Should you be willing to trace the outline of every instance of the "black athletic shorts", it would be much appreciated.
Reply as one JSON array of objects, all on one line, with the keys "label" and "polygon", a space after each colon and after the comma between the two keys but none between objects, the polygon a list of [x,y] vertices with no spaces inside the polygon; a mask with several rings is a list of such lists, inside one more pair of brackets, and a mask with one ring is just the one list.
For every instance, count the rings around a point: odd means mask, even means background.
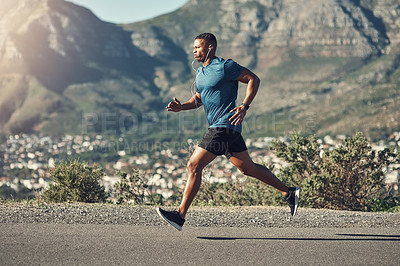
[{"label": "black athletic shorts", "polygon": [[232,130],[228,128],[209,128],[207,132],[198,146],[216,155],[225,155],[228,159],[232,156],[232,152],[241,152],[247,150],[245,142],[243,138],[239,132]]}]

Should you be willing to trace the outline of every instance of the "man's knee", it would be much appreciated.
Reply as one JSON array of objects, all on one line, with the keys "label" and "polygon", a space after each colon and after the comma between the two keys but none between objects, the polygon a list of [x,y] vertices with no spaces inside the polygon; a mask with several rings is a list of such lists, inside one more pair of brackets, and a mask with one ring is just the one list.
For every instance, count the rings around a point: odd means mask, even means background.
[{"label": "man's knee", "polygon": [[187,169],[189,173],[201,173],[202,171],[202,166],[201,168],[198,162],[199,161],[193,160],[190,159],[187,164]]},{"label": "man's knee", "polygon": [[249,175],[250,170],[249,172],[248,168],[242,167],[238,167],[238,171],[239,170],[241,174],[245,175]]},{"label": "man's knee", "polygon": [[244,175],[249,176],[254,176],[255,170],[256,165],[253,162],[252,164],[246,165],[242,164],[237,166],[238,170]]}]

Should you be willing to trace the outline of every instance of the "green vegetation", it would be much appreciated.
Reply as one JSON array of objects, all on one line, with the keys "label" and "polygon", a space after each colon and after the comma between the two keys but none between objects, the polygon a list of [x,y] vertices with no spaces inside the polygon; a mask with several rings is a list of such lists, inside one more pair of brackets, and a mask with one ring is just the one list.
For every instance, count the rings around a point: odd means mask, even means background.
[{"label": "green vegetation", "polygon": [[138,169],[134,169],[132,174],[130,175],[124,172],[120,172],[118,173],[121,178],[120,181],[115,184],[111,196],[115,200],[116,204],[130,203],[137,204],[142,204],[146,203],[155,204],[162,204],[162,196],[158,194],[153,195],[148,189],[145,178]]},{"label": "green vegetation", "polygon": [[17,201],[21,200],[25,200],[34,199],[34,195],[33,191],[27,188],[20,183],[19,183],[16,190],[6,185],[4,185],[0,186],[0,200],[17,200]]},{"label": "green vegetation", "polygon": [[41,200],[58,203],[61,202],[81,202],[90,203],[105,202],[107,197],[104,186],[101,185],[100,182],[104,175],[103,169],[94,163],[91,167],[85,163],[78,160],[68,161],[62,161],[52,169],[50,171],[54,183],[50,184],[49,188],[43,191],[41,195]]},{"label": "green vegetation", "polygon": [[344,144],[331,150],[322,149],[314,136],[306,137],[296,134],[292,136],[290,145],[279,140],[273,143],[273,148],[278,156],[290,164],[279,172],[278,177],[289,185],[300,185],[302,189],[302,206],[318,208],[324,208],[348,210],[380,211],[389,210],[400,204],[400,199],[394,195],[392,191],[385,190],[384,174],[390,164],[399,163],[400,159],[400,152],[389,149],[385,149],[381,151],[374,151],[360,132],[353,137],[346,138]]},{"label": "green vegetation", "polygon": [[299,57],[293,54],[295,52],[290,52],[291,56],[289,60],[282,63],[280,65],[269,68],[266,78],[269,82],[276,83],[291,77],[291,80],[304,82],[312,84],[316,82],[310,77],[318,73],[318,77],[316,81],[334,80],[344,73],[357,69],[362,63],[360,59],[356,58],[341,58],[321,57],[309,58]]},{"label": "green vegetation", "polygon": [[[289,144],[282,141],[275,141],[272,146],[277,155],[285,160],[289,165],[278,171],[278,177],[285,183],[291,186],[301,185],[302,189],[301,206],[306,207],[366,211],[387,211],[398,212],[400,208],[400,199],[391,188],[387,189],[384,182],[384,174],[390,164],[400,162],[400,153],[389,149],[377,152],[372,150],[366,139],[360,132],[353,137],[346,138],[344,145],[330,150],[322,149],[315,136],[305,137],[298,134],[292,135]],[[250,178],[222,183],[208,183],[206,177],[198,194],[194,201],[194,205],[206,206],[229,205],[249,206],[260,205],[280,205],[285,204],[281,195],[276,190],[257,180]],[[273,169],[273,165],[268,168]]]},{"label": "green vegetation", "polygon": [[252,178],[247,178],[243,180],[237,180],[224,183],[210,183],[206,180],[204,181],[200,190],[193,202],[194,205],[205,206],[219,206],[223,205],[236,206],[251,206],[270,205],[275,206],[284,204],[282,195],[274,189],[259,180]]},{"label": "green vegetation", "polygon": [[[376,152],[371,148],[366,139],[360,132],[354,136],[346,138],[343,145],[329,150],[321,148],[315,136],[305,137],[298,134],[292,135],[289,144],[278,140],[273,143],[273,147],[278,157],[283,158],[288,165],[277,172],[277,176],[285,183],[291,186],[302,186],[301,206],[305,207],[365,211],[385,211],[398,212],[400,208],[400,198],[391,187],[387,188],[384,182],[384,174],[390,164],[400,163],[400,152],[388,149]],[[202,186],[193,204],[203,206],[232,205],[246,206],[251,205],[284,205],[285,203],[279,192],[267,185],[253,178],[248,178],[222,183],[207,183],[207,171]],[[273,169],[273,165],[268,168]]]},{"label": "green vegetation", "polygon": [[[305,207],[365,211],[389,211],[396,212],[400,211],[400,201],[399,192],[384,183],[385,174],[392,166],[400,163],[400,152],[388,148],[377,151],[373,150],[362,133],[358,133],[345,139],[342,145],[328,148],[323,148],[314,135],[306,137],[299,134],[293,134],[288,141],[275,140],[272,144],[272,148],[277,156],[282,159],[285,166],[278,169],[268,165],[286,185],[302,187],[301,207]],[[71,159],[67,161],[62,161],[50,171],[54,183],[40,194],[39,200],[47,202],[85,202],[89,203],[102,202],[121,204],[178,204],[182,195],[182,191],[175,192],[171,198],[165,200],[161,195],[153,193],[153,188],[148,184],[143,172],[138,169],[132,169],[130,174],[123,172],[118,172],[120,179],[113,187],[110,192],[106,193],[101,181],[104,175],[104,170],[96,164],[90,166],[86,163]],[[207,177],[211,177],[211,169],[205,168],[202,187],[194,201],[194,205],[207,206],[230,205],[239,206],[272,205],[285,205],[283,198],[277,190],[255,179],[243,177],[223,183],[209,182]],[[2,195],[13,193],[5,187],[0,189]]]},{"label": "green vegetation", "polygon": [[[165,104],[174,96],[186,101],[194,77],[191,64],[193,37],[202,32],[214,32],[218,39],[218,56],[233,59],[255,72],[262,80],[262,86],[248,116],[266,116],[259,121],[268,125],[252,132],[253,136],[266,135],[279,136],[280,132],[297,131],[298,125],[307,123],[311,111],[316,115],[312,116],[313,127],[301,127],[302,132],[324,134],[352,134],[359,130],[382,138],[386,132],[399,130],[399,112],[395,103],[399,101],[400,51],[398,43],[392,40],[399,28],[393,22],[396,15],[389,12],[385,17],[374,9],[396,8],[396,4],[370,0],[362,0],[347,4],[333,3],[336,7],[333,13],[326,17],[330,7],[320,2],[310,18],[306,9],[292,15],[298,27],[282,20],[296,4],[278,5],[273,1],[232,1],[226,6],[223,1],[209,1],[206,6],[196,2],[189,2],[183,7],[168,14],[134,24],[116,25],[96,20],[82,8],[66,5],[61,1],[44,9],[41,2],[19,8],[17,1],[6,1],[6,9],[18,15],[5,18],[2,22],[6,37],[14,31],[19,32],[13,41],[6,39],[7,51],[1,66],[0,124],[2,133],[21,133],[33,132],[44,135],[81,134],[124,135],[129,134],[145,140],[152,138],[165,139],[170,135],[160,123],[164,122]],[[60,36],[50,46],[47,28],[60,28]],[[49,12],[56,14],[53,20],[46,20],[40,25],[35,24],[37,17],[47,17]],[[63,30],[67,25],[61,22],[61,18],[68,20],[76,31]],[[159,119],[156,123],[145,116],[150,112]],[[22,24],[24,29],[34,27],[37,31],[19,31]],[[82,17],[79,21],[72,19],[75,13]],[[195,122],[196,117],[187,117],[186,121]],[[184,138],[193,137],[188,129]],[[89,24],[92,34],[85,33]],[[145,132],[138,131],[145,127],[150,128]],[[358,22],[348,23],[349,18]],[[187,23],[195,20],[202,23]]]}]

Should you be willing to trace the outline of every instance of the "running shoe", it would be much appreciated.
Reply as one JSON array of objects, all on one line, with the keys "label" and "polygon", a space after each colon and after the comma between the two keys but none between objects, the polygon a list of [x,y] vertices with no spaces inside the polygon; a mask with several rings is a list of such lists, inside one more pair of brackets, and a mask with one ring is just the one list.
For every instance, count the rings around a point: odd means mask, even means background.
[{"label": "running shoe", "polygon": [[179,211],[167,211],[160,208],[157,208],[157,213],[167,222],[175,228],[180,231],[182,230],[182,227],[185,221],[186,220],[182,218],[178,212]]},{"label": "running shoe", "polygon": [[296,213],[298,207],[300,194],[300,187],[290,187],[287,195],[285,198],[289,205],[291,210],[291,214],[293,217]]}]

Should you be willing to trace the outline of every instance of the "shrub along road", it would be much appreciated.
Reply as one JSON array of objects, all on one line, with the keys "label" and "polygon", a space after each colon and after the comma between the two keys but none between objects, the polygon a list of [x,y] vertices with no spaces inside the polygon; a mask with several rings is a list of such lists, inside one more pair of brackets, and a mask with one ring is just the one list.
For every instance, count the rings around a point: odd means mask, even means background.
[{"label": "shrub along road", "polygon": [[129,207],[106,205],[40,205],[0,204],[0,256],[2,265],[18,265],[93,264],[144,264],[148,265],[165,264],[241,265],[246,264],[273,265],[317,264],[332,265],[337,264],[350,265],[398,265],[398,251],[400,247],[400,213],[367,213],[305,209],[299,209],[298,216],[290,219],[287,208],[259,207],[248,207],[192,208],[183,231],[179,232],[158,219],[153,207]]}]

